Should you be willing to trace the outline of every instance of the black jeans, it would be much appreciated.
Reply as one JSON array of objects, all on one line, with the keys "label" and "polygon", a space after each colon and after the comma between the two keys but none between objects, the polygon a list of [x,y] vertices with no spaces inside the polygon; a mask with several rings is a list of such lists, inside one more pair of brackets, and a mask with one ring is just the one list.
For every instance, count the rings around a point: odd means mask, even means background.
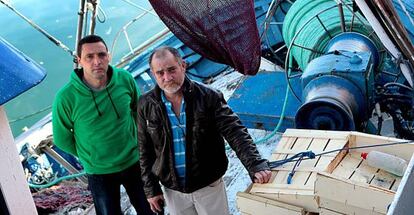
[{"label": "black jeans", "polygon": [[140,171],[139,162],[126,169],[118,173],[106,174],[88,174],[88,184],[92,194],[96,212],[97,215],[113,215],[122,214],[120,200],[120,185],[123,185],[129,197],[131,203],[134,207],[138,215],[154,214],[151,210],[143,190],[143,185]]}]

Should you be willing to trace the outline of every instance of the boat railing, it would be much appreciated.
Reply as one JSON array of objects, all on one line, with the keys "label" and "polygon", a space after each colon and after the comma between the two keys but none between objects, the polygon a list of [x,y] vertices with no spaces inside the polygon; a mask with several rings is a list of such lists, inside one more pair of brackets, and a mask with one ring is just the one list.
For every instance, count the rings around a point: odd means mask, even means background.
[{"label": "boat railing", "polygon": [[[115,65],[118,67],[123,67],[128,63],[136,56],[140,54],[144,51],[149,47],[162,39],[169,33],[170,33],[170,30],[167,28],[165,28],[150,38],[134,49],[131,50],[130,53],[121,58],[121,60]],[[131,47],[133,46],[128,45]]]},{"label": "boat railing", "polygon": [[165,37],[170,31],[168,28],[164,28],[156,34],[144,42],[137,46],[134,46],[131,42],[128,32],[128,28],[129,28],[135,23],[140,20],[147,15],[152,15],[158,18],[158,15],[155,13],[153,8],[149,9],[146,9],[134,3],[127,0],[123,1],[127,3],[143,11],[143,12],[128,22],[123,26],[121,28],[116,34],[114,39],[112,43],[111,50],[112,54],[115,55],[116,47],[118,41],[122,35],[124,35],[129,49],[129,53],[123,56],[120,61],[115,65],[118,67],[123,67],[133,59],[133,58],[141,53],[149,47],[155,43],[159,41]]}]

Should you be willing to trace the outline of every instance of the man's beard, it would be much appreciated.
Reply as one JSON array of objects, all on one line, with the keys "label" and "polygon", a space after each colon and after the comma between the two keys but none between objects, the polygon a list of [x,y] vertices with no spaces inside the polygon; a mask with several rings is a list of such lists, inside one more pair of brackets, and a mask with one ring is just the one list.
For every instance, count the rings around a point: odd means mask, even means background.
[{"label": "man's beard", "polygon": [[166,85],[160,89],[162,89],[162,90],[169,94],[174,94],[180,90],[181,89],[181,85],[180,85],[176,83],[171,83],[167,85]]}]

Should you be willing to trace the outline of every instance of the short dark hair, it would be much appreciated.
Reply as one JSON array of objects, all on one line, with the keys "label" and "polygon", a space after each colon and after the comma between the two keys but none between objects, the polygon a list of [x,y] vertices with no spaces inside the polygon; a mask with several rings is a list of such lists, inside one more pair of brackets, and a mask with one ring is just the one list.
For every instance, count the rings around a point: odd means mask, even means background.
[{"label": "short dark hair", "polygon": [[77,56],[79,57],[81,56],[82,48],[83,44],[89,43],[102,42],[105,46],[106,50],[108,51],[108,50],[107,46],[105,42],[100,36],[94,35],[89,35],[84,37],[78,42],[77,49]]},{"label": "short dark hair", "polygon": [[169,46],[163,46],[156,48],[151,54],[149,58],[149,65],[151,69],[151,64],[153,59],[156,54],[160,56],[160,57],[164,57],[168,52],[172,54],[176,58],[179,63],[182,61],[182,58],[177,49],[174,48]]}]

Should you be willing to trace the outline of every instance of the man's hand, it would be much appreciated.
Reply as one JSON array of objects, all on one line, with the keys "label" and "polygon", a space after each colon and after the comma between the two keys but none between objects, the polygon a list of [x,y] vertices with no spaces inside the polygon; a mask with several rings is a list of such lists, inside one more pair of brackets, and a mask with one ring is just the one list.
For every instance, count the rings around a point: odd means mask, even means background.
[{"label": "man's hand", "polygon": [[157,213],[163,211],[164,202],[164,198],[162,194],[160,195],[159,195],[152,197],[146,200],[149,202],[151,209],[154,213]]},{"label": "man's hand", "polygon": [[260,183],[260,184],[264,183],[268,183],[270,179],[272,174],[271,175],[271,171],[267,170],[263,170],[263,171],[256,172],[254,175],[254,182],[256,183]]}]

